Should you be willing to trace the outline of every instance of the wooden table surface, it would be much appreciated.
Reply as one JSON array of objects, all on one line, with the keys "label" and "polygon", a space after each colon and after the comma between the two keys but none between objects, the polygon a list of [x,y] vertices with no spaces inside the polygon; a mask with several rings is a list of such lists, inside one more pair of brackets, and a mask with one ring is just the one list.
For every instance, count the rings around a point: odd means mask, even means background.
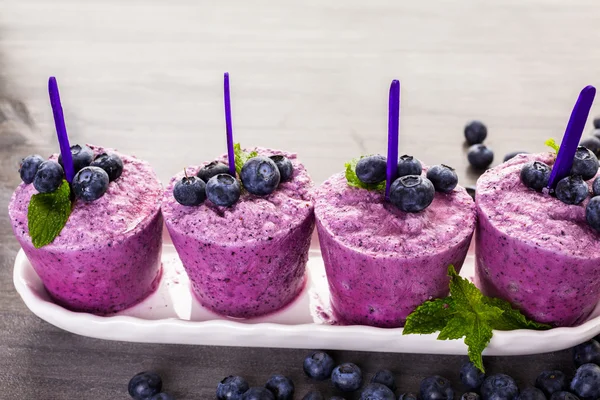
[{"label": "wooden table surface", "polygon": [[[542,151],[547,137],[560,138],[579,90],[587,84],[599,84],[600,9],[597,0],[444,0],[427,2],[370,0],[232,1],[153,0],[140,1],[0,0],[0,205],[5,211],[11,194],[18,183],[17,163],[24,155],[58,150],[46,89],[48,75],[58,76],[71,140],[115,147],[151,161],[163,182],[184,166],[214,157],[225,149],[222,103],[222,72],[231,72],[235,137],[243,144],[268,146],[298,152],[317,183],[342,168],[345,161],[357,155],[385,151],[388,83],[396,77],[402,81],[401,153],[413,154],[427,163],[443,163],[456,167],[462,184],[473,184],[478,176],[467,167],[462,129],[468,119],[482,119],[489,127],[488,145],[495,149],[497,165],[508,150]],[[164,375],[166,388],[180,399],[213,399],[216,383],[227,374],[242,374],[254,385],[263,384],[271,373],[285,373],[294,378],[300,396],[312,387],[300,369],[306,350],[290,350],[135,344],[91,339],[64,332],[34,316],[24,305],[12,285],[12,269],[17,247],[5,212],[0,215],[0,399],[127,399],[126,386],[130,377],[141,370],[156,369]],[[464,357],[334,351],[337,360],[357,362],[368,374],[387,367],[398,373],[401,390],[417,390],[419,380],[436,372],[455,380]],[[532,383],[538,372],[546,368],[572,369],[569,351],[531,356],[486,358],[488,370],[513,374],[521,384]],[[600,114],[598,102],[591,114]]]}]

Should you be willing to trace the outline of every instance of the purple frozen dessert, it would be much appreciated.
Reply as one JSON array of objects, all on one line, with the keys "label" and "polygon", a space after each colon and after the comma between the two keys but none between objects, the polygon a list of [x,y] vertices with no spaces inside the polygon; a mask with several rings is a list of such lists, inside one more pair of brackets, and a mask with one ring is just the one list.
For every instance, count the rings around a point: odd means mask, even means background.
[{"label": "purple frozen dessert", "polygon": [[[9,205],[9,215],[15,236],[51,297],[60,305],[74,311],[106,315],[119,311],[139,303],[156,289],[161,276],[162,218],[160,211],[162,186],[149,164],[134,157],[119,153],[111,149],[89,146],[96,156],[104,152],[115,153],[122,158],[124,166],[121,176],[109,184],[108,189],[100,199],[89,202],[75,199],[71,214],[61,232],[51,243],[39,248],[34,248],[28,229],[28,207],[31,196],[37,193],[33,185],[22,184],[15,190]],[[58,159],[56,154],[51,159]]]},{"label": "purple frozen dessert", "polygon": [[523,165],[529,162],[540,161],[552,166],[555,160],[555,154],[545,153],[534,155],[520,155],[507,162],[487,171],[477,182],[476,201],[479,222],[476,237],[476,283],[486,295],[505,299],[520,309],[531,319],[556,326],[572,326],[582,323],[593,310],[600,298],[600,235],[586,223],[586,207],[590,197],[578,205],[568,205],[554,197],[528,188],[520,181],[520,172]]},{"label": "purple frozen dessert", "polygon": [[[255,196],[243,190],[240,199],[230,207],[217,206],[208,199],[198,206],[186,206],[178,203],[173,196],[173,187],[184,175],[183,171],[176,175],[171,181],[165,192],[162,209],[167,227],[174,245],[192,283],[193,291],[202,305],[221,315],[243,318],[261,316],[280,309],[297,297],[304,287],[306,266],[311,237],[314,227],[314,216],[312,198],[312,182],[305,168],[298,160],[296,154],[256,147],[257,154],[265,156],[284,155],[293,163],[293,175],[289,181],[281,182],[274,192],[265,196]],[[204,165],[187,168],[187,176],[193,176]],[[224,155],[218,161],[227,162]]]},{"label": "purple frozen dessert", "polygon": [[458,272],[465,259],[475,226],[475,213],[473,201],[464,188],[458,186],[447,194],[436,192],[433,202],[423,211],[416,213],[404,213],[384,199],[383,193],[349,186],[343,172],[334,175],[316,189],[315,198],[316,224],[330,288],[332,308],[337,320],[345,324],[356,324],[383,327],[399,327],[404,325],[407,316],[424,301],[449,295],[448,265],[453,264]]}]

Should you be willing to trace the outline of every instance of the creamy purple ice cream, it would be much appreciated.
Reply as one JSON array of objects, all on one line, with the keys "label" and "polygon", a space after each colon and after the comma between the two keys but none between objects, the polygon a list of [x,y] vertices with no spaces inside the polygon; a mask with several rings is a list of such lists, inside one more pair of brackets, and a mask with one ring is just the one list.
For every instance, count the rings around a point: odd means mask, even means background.
[{"label": "creamy purple ice cream", "polygon": [[475,211],[472,199],[463,188],[458,187],[448,194],[436,193],[431,205],[419,213],[405,213],[386,201],[381,192],[355,188],[348,185],[344,174],[339,173],[328,179],[315,191],[315,209],[316,223],[331,294],[331,303],[336,319],[345,324],[371,325],[381,327],[403,327],[406,318],[417,306],[430,299],[448,295],[449,289],[448,266],[452,263],[459,272],[465,259],[475,226]]},{"label": "creamy purple ice cream", "polygon": [[486,295],[503,298],[522,310],[527,316],[537,321],[558,326],[572,326],[584,322],[600,299],[600,234],[588,226],[585,215],[585,208],[590,198],[578,205],[567,205],[554,197],[527,188],[520,180],[520,169],[526,162],[541,161],[552,166],[556,156],[548,153],[533,155],[521,155],[486,172],[477,182],[476,201],[479,221],[476,238],[476,283]]},{"label": "creamy purple ice cream", "polygon": [[[312,182],[306,170],[294,154],[268,149],[256,148],[260,156],[283,155],[290,159],[295,169],[291,181],[281,183],[272,194],[265,196],[256,196],[244,191],[237,203],[230,207],[219,207],[207,200],[199,206],[193,207],[181,205],[173,198],[173,185],[184,176],[183,172],[176,175],[171,181],[165,192],[162,206],[166,224],[174,245],[192,283],[193,290],[202,305],[221,315],[244,318],[264,315],[282,308],[293,300],[304,287],[306,266],[311,237],[314,227],[314,218],[312,198]],[[187,168],[188,177],[193,175],[204,165]],[[221,157],[220,161],[226,162],[226,157]]]},{"label": "creamy purple ice cream", "polygon": [[[77,199],[65,226],[53,242],[38,249],[34,247],[29,235],[27,214],[30,197],[37,193],[33,185],[21,184],[16,188],[9,205],[9,215],[15,236],[51,297],[59,304],[74,311],[87,312],[102,315],[110,314],[129,307],[143,300],[156,289],[161,276],[162,218],[160,211],[160,202],[162,194],[162,186],[149,164],[134,157],[118,153],[124,164],[123,173],[118,179],[110,183],[107,191],[100,199],[87,203]],[[112,149],[90,146],[96,155],[105,151],[116,152]]]}]

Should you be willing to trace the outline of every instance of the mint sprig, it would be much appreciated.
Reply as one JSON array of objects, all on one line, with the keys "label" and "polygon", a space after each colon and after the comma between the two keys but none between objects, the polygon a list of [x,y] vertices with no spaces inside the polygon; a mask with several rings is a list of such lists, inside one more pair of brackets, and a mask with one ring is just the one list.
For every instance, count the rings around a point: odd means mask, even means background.
[{"label": "mint sprig", "polygon": [[64,179],[60,186],[56,191],[49,193],[39,193],[32,196],[28,208],[28,227],[30,236],[34,247],[39,248],[51,243],[58,236],[65,225],[71,212],[72,208],[69,183]]},{"label": "mint sprig", "polygon": [[547,140],[546,139],[545,144],[546,146],[550,147],[558,154],[560,147],[553,138],[551,138]]},{"label": "mint sprig", "polygon": [[370,190],[378,190],[382,191],[385,190],[386,183],[385,181],[375,184],[367,184],[361,181],[356,174],[355,170],[357,164],[360,159],[364,158],[364,156],[359,157],[361,158],[354,159],[346,163],[345,164],[345,176],[347,180],[348,185],[353,187],[365,189]]},{"label": "mint sprig", "polygon": [[234,144],[235,166],[237,174],[240,175],[243,166],[249,158],[253,158],[258,156],[258,152],[254,151],[247,153],[243,151],[240,144]]},{"label": "mint sprig", "polygon": [[408,316],[404,327],[403,334],[428,334],[439,331],[437,340],[452,340],[464,338],[464,342],[467,346],[469,358],[477,368],[484,372],[482,353],[489,343],[493,335],[493,330],[534,329],[538,330],[549,329],[549,325],[535,322],[527,319],[520,311],[513,309],[510,303],[498,298],[485,297],[474,284],[457,274],[452,264],[447,270],[450,277],[450,296],[445,298],[426,301]]}]

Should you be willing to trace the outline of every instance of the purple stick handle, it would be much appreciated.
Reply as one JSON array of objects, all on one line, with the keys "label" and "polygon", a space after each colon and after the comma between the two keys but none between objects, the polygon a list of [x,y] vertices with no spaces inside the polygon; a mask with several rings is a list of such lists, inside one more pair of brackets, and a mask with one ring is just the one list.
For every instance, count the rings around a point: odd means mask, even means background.
[{"label": "purple stick handle", "polygon": [[230,174],[235,177],[236,176],[235,159],[233,137],[232,129],[231,106],[230,96],[229,73],[226,72],[224,75],[224,98],[225,114],[226,126],[227,144],[227,148],[229,168]]},{"label": "purple stick handle", "polygon": [[388,142],[385,196],[389,200],[390,188],[393,181],[397,175],[399,130],[400,95],[400,82],[397,80],[393,80],[390,86],[389,95],[388,128]]},{"label": "purple stick handle", "polygon": [[74,175],[74,169],[71,151],[62,108],[60,98],[57,82],[55,77],[49,77],[48,87],[49,95],[54,118],[57,135],[66,179],[70,183],[72,182]]},{"label": "purple stick handle", "polygon": [[569,175],[577,148],[579,143],[595,96],[596,89],[592,86],[586,86],[581,92],[573,109],[554,165],[552,169],[549,181],[548,188],[553,189],[559,181]]}]

